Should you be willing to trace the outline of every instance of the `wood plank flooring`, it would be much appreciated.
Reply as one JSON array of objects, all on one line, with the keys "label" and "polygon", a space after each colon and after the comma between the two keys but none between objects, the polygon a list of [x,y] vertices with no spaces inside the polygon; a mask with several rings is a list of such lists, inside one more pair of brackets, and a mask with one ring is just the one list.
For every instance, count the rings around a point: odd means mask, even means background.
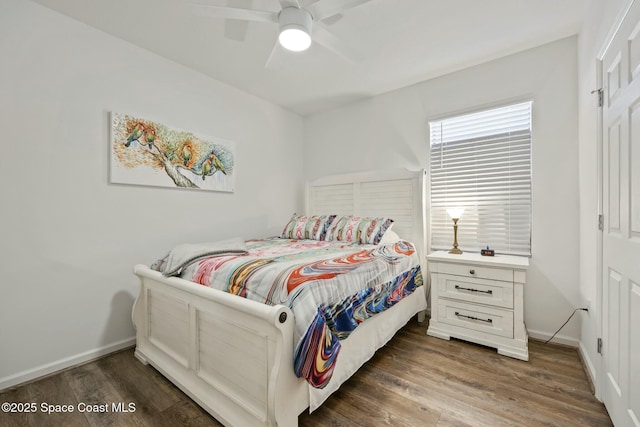
[{"label": "wood plank flooring", "polygon": [[[530,342],[530,362],[525,362],[498,355],[494,350],[455,340],[448,341],[426,336],[426,325],[413,321],[397,333],[395,337],[313,414],[303,413],[299,418],[300,426],[459,426],[612,426],[611,422],[603,405],[594,398],[575,349],[534,341]],[[0,426],[14,427],[23,426],[217,426],[221,425],[154,369],[137,361],[129,349],[26,385],[0,393],[0,402],[35,402],[39,410],[29,414],[0,413]],[[85,404],[135,403],[135,412],[95,412],[42,413],[41,404],[72,404],[76,409],[81,402]]]}]

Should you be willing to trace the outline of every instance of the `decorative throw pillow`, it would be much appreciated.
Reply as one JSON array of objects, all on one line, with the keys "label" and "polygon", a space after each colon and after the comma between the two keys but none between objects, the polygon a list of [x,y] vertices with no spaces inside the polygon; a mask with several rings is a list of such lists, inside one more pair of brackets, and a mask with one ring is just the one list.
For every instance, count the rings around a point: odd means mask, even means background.
[{"label": "decorative throw pillow", "polygon": [[379,244],[385,244],[396,243],[401,240],[401,239],[398,234],[391,230],[391,227],[389,227],[384,234],[380,240]]},{"label": "decorative throw pillow", "polygon": [[300,239],[321,240],[325,240],[325,236],[328,229],[336,215],[325,215],[303,216],[298,216],[294,214],[289,222],[283,230],[281,237],[288,239]]},{"label": "decorative throw pillow", "polygon": [[393,220],[388,218],[380,217],[375,218],[371,217],[343,216],[334,220],[326,236],[325,240],[333,240],[371,244],[378,244],[388,228],[393,224]]}]

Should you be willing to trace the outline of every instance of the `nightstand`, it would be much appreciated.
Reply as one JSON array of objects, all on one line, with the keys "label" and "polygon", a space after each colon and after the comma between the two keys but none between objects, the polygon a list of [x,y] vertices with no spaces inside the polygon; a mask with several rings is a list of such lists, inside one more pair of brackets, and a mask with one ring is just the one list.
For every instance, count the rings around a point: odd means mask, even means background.
[{"label": "nightstand", "polygon": [[436,337],[448,340],[453,337],[495,348],[500,354],[528,361],[528,336],[524,322],[524,288],[529,261],[526,257],[500,255],[492,256],[483,256],[474,253],[450,254],[445,251],[438,251],[427,256],[428,264],[431,275],[431,317],[427,334]]}]

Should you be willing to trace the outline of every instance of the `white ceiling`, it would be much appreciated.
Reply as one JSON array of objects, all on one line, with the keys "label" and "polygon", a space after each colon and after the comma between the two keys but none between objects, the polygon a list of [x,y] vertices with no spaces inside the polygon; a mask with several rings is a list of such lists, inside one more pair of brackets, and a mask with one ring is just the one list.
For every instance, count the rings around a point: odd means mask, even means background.
[{"label": "white ceiling", "polygon": [[[352,63],[316,44],[304,53],[287,53],[279,67],[270,70],[264,67],[277,37],[278,24],[249,22],[245,42],[225,38],[225,23],[223,19],[198,17],[192,11],[189,0],[33,0],[39,3],[113,35],[302,115],[308,115],[346,103],[402,87],[578,33],[584,12],[584,0],[373,0],[342,13],[338,22],[327,22],[325,27],[364,56],[362,62]],[[218,5],[250,5],[257,9],[276,11],[280,9],[279,0],[193,0],[194,2]]]}]

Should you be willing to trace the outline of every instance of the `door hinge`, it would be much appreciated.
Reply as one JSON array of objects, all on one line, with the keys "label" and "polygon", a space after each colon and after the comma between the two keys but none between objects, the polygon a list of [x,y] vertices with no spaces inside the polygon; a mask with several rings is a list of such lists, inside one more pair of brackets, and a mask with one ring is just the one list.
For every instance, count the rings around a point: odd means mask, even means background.
[{"label": "door hinge", "polygon": [[597,93],[597,105],[598,107],[602,107],[603,106],[604,92],[602,88],[591,91],[591,94],[596,93]]},{"label": "door hinge", "polygon": [[601,231],[605,230],[604,229],[604,215],[600,214],[598,216],[598,229]]},{"label": "door hinge", "polygon": [[598,354],[602,354],[602,347],[603,343],[602,338],[598,338],[597,341],[597,352]]}]

